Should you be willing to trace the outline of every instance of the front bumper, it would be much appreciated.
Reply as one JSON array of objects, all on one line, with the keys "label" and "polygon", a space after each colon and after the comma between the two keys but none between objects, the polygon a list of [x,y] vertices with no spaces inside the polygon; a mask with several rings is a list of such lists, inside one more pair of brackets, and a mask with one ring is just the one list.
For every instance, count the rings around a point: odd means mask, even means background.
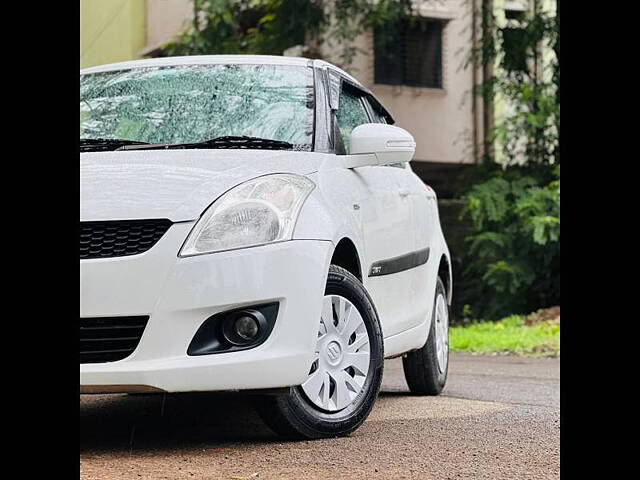
[{"label": "front bumper", "polygon": [[[149,251],[136,256],[81,261],[81,317],[149,315],[149,321],[136,349],[128,358],[116,362],[80,364],[80,391],[138,391],[147,387],[172,392],[259,389],[286,387],[302,383],[307,377],[312,359],[329,263],[333,245],[328,241],[297,240],[264,246],[179,259],[177,254],[193,223],[174,224],[160,241]],[[186,352],[192,338],[202,323],[213,314],[235,308],[275,301],[280,302],[280,307],[273,331],[264,343],[253,349],[199,356],[188,356]]]}]

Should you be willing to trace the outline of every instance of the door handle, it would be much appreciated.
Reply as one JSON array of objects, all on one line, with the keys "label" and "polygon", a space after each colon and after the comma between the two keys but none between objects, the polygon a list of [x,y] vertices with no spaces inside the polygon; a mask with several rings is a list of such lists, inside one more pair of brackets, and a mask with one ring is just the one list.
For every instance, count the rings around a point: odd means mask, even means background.
[{"label": "door handle", "polygon": [[400,197],[404,198],[408,197],[410,193],[409,190],[403,190],[405,189],[399,191],[399,193]]}]

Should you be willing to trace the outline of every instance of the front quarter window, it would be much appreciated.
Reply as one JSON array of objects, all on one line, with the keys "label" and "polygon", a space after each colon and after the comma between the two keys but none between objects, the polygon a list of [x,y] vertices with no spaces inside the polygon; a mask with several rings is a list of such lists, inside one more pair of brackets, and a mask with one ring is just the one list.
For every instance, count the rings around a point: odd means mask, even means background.
[{"label": "front quarter window", "polygon": [[313,142],[314,88],[312,70],[309,66],[215,64],[141,68],[137,69],[86,74],[81,76],[80,97],[80,140],[123,140],[153,144],[164,143],[170,144],[195,143],[226,136],[254,137],[291,143],[298,150],[312,150]]},{"label": "front quarter window", "polygon": [[350,151],[350,135],[353,129],[358,126],[363,124],[370,123],[366,110],[361,97],[348,90],[343,90],[340,95],[339,106],[336,115],[337,124],[347,155]]}]

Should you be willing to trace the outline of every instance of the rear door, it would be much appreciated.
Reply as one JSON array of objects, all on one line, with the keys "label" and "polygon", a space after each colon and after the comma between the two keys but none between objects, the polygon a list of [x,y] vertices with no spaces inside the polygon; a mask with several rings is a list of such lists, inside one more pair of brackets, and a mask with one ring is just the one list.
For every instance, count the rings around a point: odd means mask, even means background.
[{"label": "rear door", "polygon": [[440,260],[434,256],[436,252],[432,251],[432,246],[437,218],[437,210],[435,194],[411,169],[407,163],[406,175],[402,188],[409,192],[412,208],[412,215],[411,228],[413,232],[414,244],[413,248],[416,253],[417,264],[412,269],[412,279],[411,288],[414,293],[414,300],[408,307],[408,313],[407,324],[402,326],[408,329],[420,325],[430,315],[436,278],[433,274],[432,264]]}]

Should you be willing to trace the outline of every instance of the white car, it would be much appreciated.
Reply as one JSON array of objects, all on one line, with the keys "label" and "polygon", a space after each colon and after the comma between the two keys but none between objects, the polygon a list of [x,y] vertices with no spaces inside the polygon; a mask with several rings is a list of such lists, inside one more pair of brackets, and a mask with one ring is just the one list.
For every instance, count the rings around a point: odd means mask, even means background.
[{"label": "white car", "polygon": [[134,61],[85,69],[80,72],[81,223],[80,228],[80,393],[244,391],[255,394],[257,409],[273,431],[289,437],[317,438],[349,434],[361,425],[373,407],[382,379],[384,358],[403,356],[405,377],[413,394],[437,395],[444,388],[448,367],[448,315],[452,294],[450,255],[440,226],[435,192],[416,176],[409,165],[416,147],[411,134],[392,125],[392,116],[370,92],[353,77],[325,61],[269,56],[193,56]]}]

